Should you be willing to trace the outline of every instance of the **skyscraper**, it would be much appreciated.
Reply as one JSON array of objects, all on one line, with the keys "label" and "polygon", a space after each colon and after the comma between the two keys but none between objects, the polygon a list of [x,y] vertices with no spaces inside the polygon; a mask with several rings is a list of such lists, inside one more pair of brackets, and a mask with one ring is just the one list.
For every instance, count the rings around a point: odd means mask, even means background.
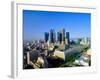
[{"label": "skyscraper", "polygon": [[47,32],[45,32],[45,41],[46,43],[49,39],[49,33]]},{"label": "skyscraper", "polygon": [[70,44],[70,37],[69,32],[66,32],[66,36],[65,41],[66,39],[66,44]]},{"label": "skyscraper", "polygon": [[57,39],[60,44],[62,41],[62,36],[61,32],[57,32]]},{"label": "skyscraper", "polygon": [[62,44],[66,43],[65,42],[65,30],[64,27],[61,31],[62,37]]},{"label": "skyscraper", "polygon": [[55,43],[56,39],[56,34],[54,29],[51,29],[50,32],[50,43]]}]

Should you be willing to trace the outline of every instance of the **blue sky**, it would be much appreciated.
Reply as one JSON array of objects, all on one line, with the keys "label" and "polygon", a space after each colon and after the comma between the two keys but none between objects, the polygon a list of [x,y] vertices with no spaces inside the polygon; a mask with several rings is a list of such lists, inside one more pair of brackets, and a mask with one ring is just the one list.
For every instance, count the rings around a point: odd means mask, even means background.
[{"label": "blue sky", "polygon": [[40,39],[44,39],[44,32],[48,32],[51,30],[49,29],[54,29],[55,31],[56,32],[57,32],[63,28],[65,28],[66,32],[70,32],[70,37],[73,38],[86,37],[90,37],[91,20],[91,14],[89,13],[82,13],[66,12],[57,12],[45,11],[41,11],[27,10],[23,10],[23,32],[24,40],[29,40],[36,39],[34,40]]}]

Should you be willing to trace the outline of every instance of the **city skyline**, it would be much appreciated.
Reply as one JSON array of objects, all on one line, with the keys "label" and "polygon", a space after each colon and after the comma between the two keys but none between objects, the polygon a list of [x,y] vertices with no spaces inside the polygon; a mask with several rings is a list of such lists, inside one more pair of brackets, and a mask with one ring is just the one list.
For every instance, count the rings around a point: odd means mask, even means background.
[{"label": "city skyline", "polygon": [[44,39],[44,34],[45,32],[49,32],[50,29],[54,29],[56,33],[56,35],[58,31],[63,28],[67,31],[65,32],[69,32],[70,33],[70,37],[72,38],[85,37],[89,37],[91,36],[90,32],[91,33],[90,29],[91,23],[91,14],[89,13],[82,13],[66,12],[59,12],[43,11],[23,10],[23,32],[24,40],[33,40]]}]

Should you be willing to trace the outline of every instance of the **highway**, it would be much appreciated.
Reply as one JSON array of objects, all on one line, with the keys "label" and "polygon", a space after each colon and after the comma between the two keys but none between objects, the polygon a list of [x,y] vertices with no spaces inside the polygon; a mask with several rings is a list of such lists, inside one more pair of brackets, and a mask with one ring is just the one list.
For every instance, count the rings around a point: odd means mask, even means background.
[{"label": "highway", "polygon": [[76,55],[80,53],[85,49],[89,47],[87,46],[79,45],[75,45],[77,46],[74,46],[70,48],[65,51],[64,50],[65,60],[71,56],[72,56]]}]

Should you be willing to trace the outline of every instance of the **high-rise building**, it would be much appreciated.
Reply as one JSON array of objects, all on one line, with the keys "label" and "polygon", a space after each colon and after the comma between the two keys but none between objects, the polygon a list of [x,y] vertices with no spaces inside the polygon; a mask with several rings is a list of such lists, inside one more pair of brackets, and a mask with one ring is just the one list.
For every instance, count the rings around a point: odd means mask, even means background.
[{"label": "high-rise building", "polygon": [[45,32],[45,42],[48,42],[49,40],[49,33],[47,32]]},{"label": "high-rise building", "polygon": [[66,43],[65,42],[65,30],[64,27],[61,31],[62,37],[62,44]]},{"label": "high-rise building", "polygon": [[65,41],[66,39],[66,44],[70,44],[70,37],[69,32],[66,32],[66,36]]},{"label": "high-rise building", "polygon": [[62,41],[62,36],[61,32],[57,32],[57,39],[60,44]]},{"label": "high-rise building", "polygon": [[55,43],[56,39],[56,34],[54,29],[51,29],[50,32],[50,43]]}]

